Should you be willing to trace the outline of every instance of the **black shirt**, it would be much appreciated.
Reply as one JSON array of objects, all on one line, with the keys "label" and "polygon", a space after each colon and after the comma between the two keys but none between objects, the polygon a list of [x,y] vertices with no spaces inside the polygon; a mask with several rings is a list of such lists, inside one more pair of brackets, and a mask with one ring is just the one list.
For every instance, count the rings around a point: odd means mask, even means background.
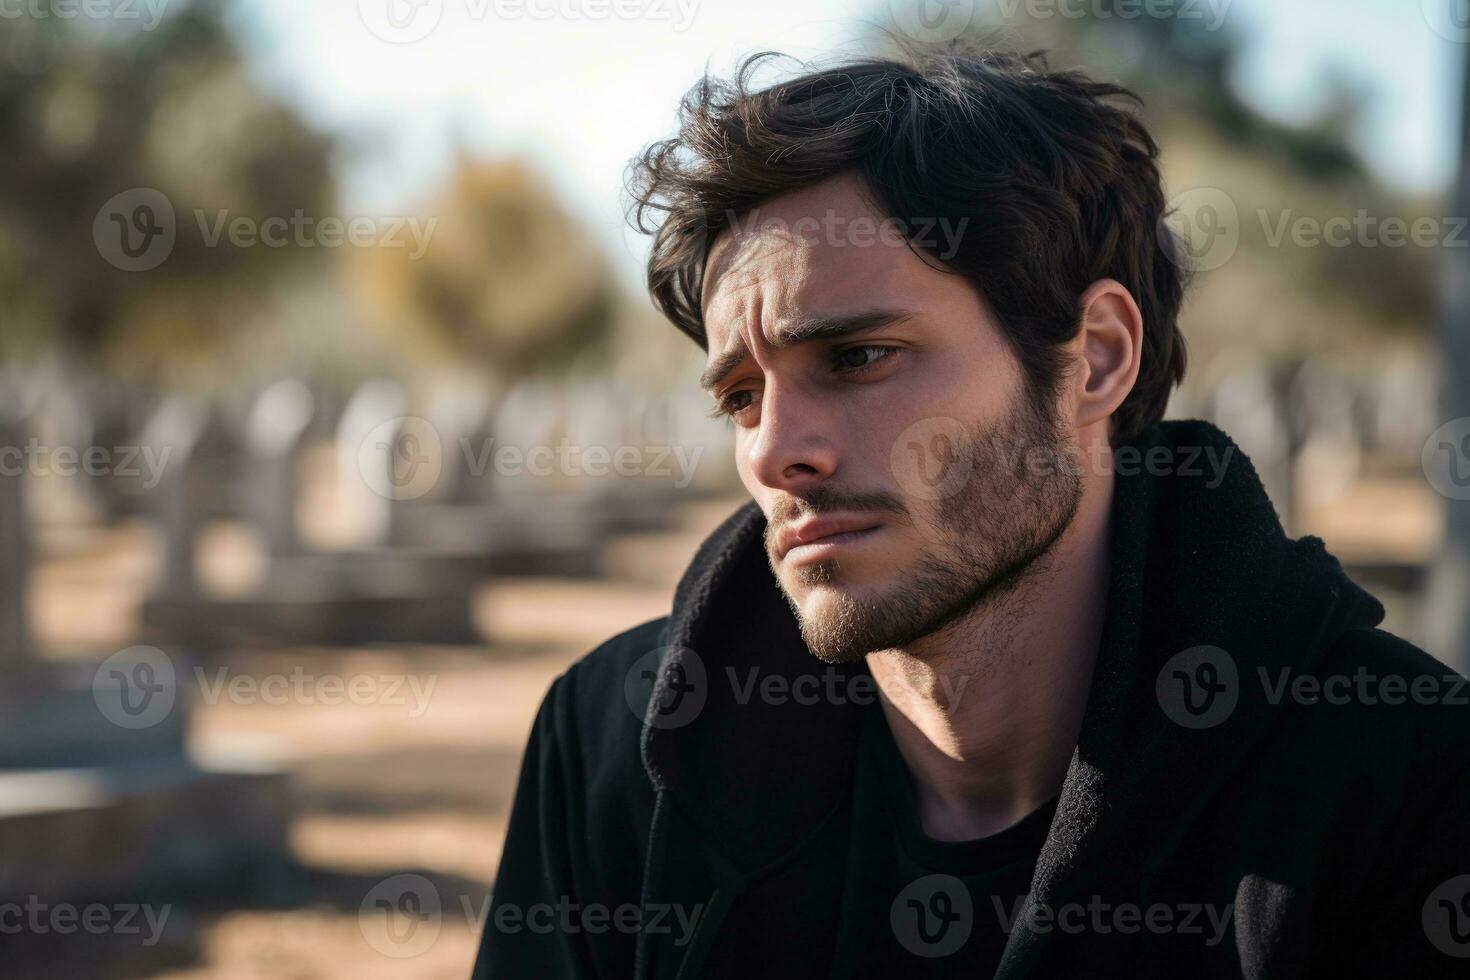
[{"label": "black shirt", "polygon": [[944,842],[925,836],[919,818],[913,781],[894,741],[881,707],[874,704],[864,725],[854,777],[851,830],[835,974],[844,977],[991,977],[999,963],[1010,929],[1029,891],[1035,865],[1056,808],[1056,797],[999,834],[968,841]]}]

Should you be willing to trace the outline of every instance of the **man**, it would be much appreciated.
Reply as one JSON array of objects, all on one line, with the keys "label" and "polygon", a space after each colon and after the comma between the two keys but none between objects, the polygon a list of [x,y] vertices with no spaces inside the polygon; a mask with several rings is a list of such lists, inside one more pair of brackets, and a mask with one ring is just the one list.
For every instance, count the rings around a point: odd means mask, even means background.
[{"label": "man", "polygon": [[660,213],[648,274],[655,302],[709,353],[702,383],[735,427],[738,471],[752,498],[700,547],[676,592],[671,615],[612,638],[553,683],[530,738],[476,972],[479,977],[1022,976],[1461,976],[1470,966],[1470,736],[1463,679],[1377,626],[1384,611],[1313,538],[1287,539],[1248,459],[1209,423],[1160,420],[1186,362],[1176,317],[1184,290],[1150,136],[1110,87],[1018,57],[948,52],[904,63],[872,59],[756,89],[750,63],[732,83],[701,82],[684,101],[679,136],[649,149],[636,169],[639,214]]}]

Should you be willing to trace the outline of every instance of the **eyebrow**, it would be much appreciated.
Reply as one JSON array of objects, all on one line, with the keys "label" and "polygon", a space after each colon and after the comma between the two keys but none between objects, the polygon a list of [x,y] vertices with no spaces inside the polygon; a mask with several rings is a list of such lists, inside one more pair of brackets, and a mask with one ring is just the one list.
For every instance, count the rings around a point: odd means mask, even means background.
[{"label": "eyebrow", "polygon": [[[910,311],[880,309],[855,314],[833,315],[802,314],[788,319],[778,327],[771,342],[773,347],[779,349],[814,340],[827,340],[858,335],[902,322],[913,315]],[[713,390],[737,367],[747,359],[748,352],[743,342],[738,342],[734,347],[715,356],[702,373],[699,380],[702,389]]]}]

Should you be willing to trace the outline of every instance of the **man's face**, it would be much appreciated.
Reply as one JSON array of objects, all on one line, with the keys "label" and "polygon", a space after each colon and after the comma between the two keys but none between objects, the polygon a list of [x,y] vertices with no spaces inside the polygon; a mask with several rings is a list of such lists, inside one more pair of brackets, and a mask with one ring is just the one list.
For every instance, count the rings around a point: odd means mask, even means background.
[{"label": "man's face", "polygon": [[978,293],[963,278],[921,258],[896,234],[874,233],[888,219],[869,202],[859,179],[846,175],[769,200],[716,239],[707,262],[703,306],[710,352],[704,381],[737,428],[737,466],[743,482],[767,517],[767,556],[813,654],[834,663],[909,644],[1006,592],[1036,566],[1071,521],[1082,495],[1068,395],[1034,394]]}]

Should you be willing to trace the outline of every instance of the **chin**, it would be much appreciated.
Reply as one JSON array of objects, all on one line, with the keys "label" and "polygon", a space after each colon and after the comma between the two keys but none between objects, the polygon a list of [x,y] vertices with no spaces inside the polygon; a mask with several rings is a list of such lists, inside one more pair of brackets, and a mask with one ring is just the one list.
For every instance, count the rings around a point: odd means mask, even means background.
[{"label": "chin", "polygon": [[872,629],[867,610],[871,607],[873,598],[869,590],[855,588],[843,582],[806,585],[797,593],[787,593],[801,633],[811,653],[821,660],[830,663],[841,663],[861,659],[871,648],[864,642],[872,638]]},{"label": "chin", "polygon": [[852,599],[852,590],[846,586],[832,583],[824,583],[799,587],[795,605],[800,619],[804,622],[818,622],[829,619],[838,614],[841,608]]}]

